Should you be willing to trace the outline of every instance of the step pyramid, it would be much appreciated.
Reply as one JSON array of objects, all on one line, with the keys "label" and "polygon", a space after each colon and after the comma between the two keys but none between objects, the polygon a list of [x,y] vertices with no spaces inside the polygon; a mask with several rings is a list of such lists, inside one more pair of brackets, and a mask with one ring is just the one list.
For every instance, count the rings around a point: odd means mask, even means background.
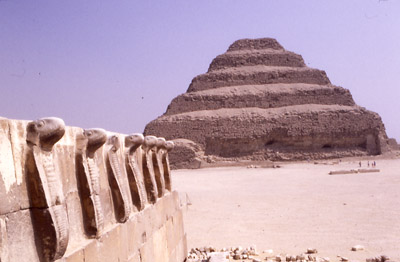
[{"label": "step pyramid", "polygon": [[377,155],[387,150],[387,137],[384,125],[379,115],[355,104],[351,94],[348,90],[332,84],[324,71],[307,67],[301,55],[286,50],[274,39],[268,38],[260,39],[243,39],[234,42],[225,53],[216,57],[210,65],[207,73],[196,76],[192,81],[187,92],[173,99],[164,114],[147,125],[144,134],[159,136],[176,141],[176,147],[170,158],[175,167],[198,167],[216,162],[238,162],[273,160],[303,160],[333,158],[352,156]]}]

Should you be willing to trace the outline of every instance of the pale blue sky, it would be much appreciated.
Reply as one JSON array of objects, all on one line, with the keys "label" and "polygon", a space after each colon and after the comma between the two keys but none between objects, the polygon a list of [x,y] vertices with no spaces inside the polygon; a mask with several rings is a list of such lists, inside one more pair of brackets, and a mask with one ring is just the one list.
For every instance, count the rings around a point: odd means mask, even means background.
[{"label": "pale blue sky", "polygon": [[163,114],[172,98],[186,91],[193,77],[206,71],[213,58],[224,52],[233,41],[242,38],[274,37],[288,50],[301,54],[309,66],[325,70],[333,84],[342,86],[350,90],[356,103],[380,114],[386,126],[388,135],[400,139],[400,7],[400,0],[297,0],[229,1],[225,0],[179,1],[80,1],[74,0],[56,1],[0,0],[0,116],[18,119],[34,119],[46,116],[57,116],[63,118],[67,124],[86,128],[97,127],[125,133],[142,132],[146,123]]}]

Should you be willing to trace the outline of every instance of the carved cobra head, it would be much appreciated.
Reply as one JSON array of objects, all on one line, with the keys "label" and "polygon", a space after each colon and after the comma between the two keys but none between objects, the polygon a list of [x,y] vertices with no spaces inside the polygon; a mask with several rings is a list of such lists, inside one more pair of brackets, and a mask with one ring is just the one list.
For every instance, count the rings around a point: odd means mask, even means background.
[{"label": "carved cobra head", "polygon": [[125,137],[125,146],[134,150],[139,147],[139,146],[143,144],[144,140],[144,138],[143,134],[139,133],[136,133],[129,135]]},{"label": "carved cobra head", "polygon": [[109,142],[112,146],[111,150],[115,152],[120,148],[120,144],[119,137],[117,135],[113,135],[109,137]]},{"label": "carved cobra head", "polygon": [[157,138],[157,142],[156,144],[157,150],[164,149],[165,149],[166,143],[166,142],[165,138],[161,137],[159,137]]},{"label": "carved cobra head", "polygon": [[91,158],[92,157],[96,151],[98,149],[106,142],[107,138],[107,134],[105,130],[100,128],[94,128],[92,129],[88,129],[84,130],[83,134],[87,140],[87,148],[88,154]]},{"label": "carved cobra head", "polygon": [[153,136],[145,136],[144,139],[143,145],[146,150],[150,150],[151,149],[155,146],[156,146],[157,141],[157,137]]},{"label": "carved cobra head", "polygon": [[63,120],[59,118],[53,117],[47,118],[42,118],[35,121],[29,122],[27,126],[27,141],[35,145],[40,146],[42,150],[51,151],[54,144],[62,138],[65,133],[65,124]]},{"label": "carved cobra head", "polygon": [[173,141],[166,141],[165,147],[168,152],[172,150],[174,147],[175,146]]}]

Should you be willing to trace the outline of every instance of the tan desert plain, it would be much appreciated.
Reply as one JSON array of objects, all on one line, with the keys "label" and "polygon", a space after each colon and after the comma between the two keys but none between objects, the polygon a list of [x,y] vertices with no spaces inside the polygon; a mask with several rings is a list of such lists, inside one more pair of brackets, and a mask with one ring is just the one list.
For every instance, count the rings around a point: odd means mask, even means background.
[{"label": "tan desert plain", "polygon": [[[262,259],[266,256],[262,251],[272,249],[274,255],[282,254],[297,255],[303,253],[309,248],[317,248],[319,257],[329,257],[331,261],[341,261],[343,257],[351,261],[364,261],[368,258],[387,254],[394,261],[400,261],[400,160],[398,156],[390,159],[374,158],[353,158],[336,161],[281,163],[279,168],[222,167],[191,170],[173,170],[173,187],[181,193],[183,204],[190,202],[184,214],[185,229],[188,237],[188,249],[207,246],[212,246],[217,249],[241,246],[247,247],[255,244]],[[376,162],[376,167],[381,172],[338,175],[329,175],[329,171],[358,169],[360,160],[363,168],[368,169],[367,163]],[[362,245],[366,249],[359,251],[350,251],[354,245]]]}]

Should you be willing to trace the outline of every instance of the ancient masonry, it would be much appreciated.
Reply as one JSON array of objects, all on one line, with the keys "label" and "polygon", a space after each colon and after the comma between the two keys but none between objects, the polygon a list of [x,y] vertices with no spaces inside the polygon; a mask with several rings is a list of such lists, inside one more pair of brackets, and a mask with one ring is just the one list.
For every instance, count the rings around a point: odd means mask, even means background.
[{"label": "ancient masonry", "polygon": [[139,134],[125,135],[109,132],[102,129],[83,129],[75,127],[66,127],[60,118],[46,118],[31,122],[0,118],[0,262],[31,261],[108,262],[184,262],[187,253],[186,240],[183,225],[182,211],[177,192],[171,190],[171,183],[168,153],[174,146],[173,142],[160,138]]},{"label": "ancient masonry", "polygon": [[341,87],[332,85],[324,71],[307,67],[300,55],[285,50],[274,38],[238,40],[231,45],[226,53],[218,56],[210,64],[208,72],[194,78],[186,93],[173,99],[164,115],[149,123],[143,133],[166,137],[168,139],[180,138],[175,141],[176,147],[170,158],[176,168],[183,167],[196,168],[209,163],[222,161],[271,160],[299,160],[380,154],[386,151],[388,139],[381,119],[378,114],[356,105],[349,91]]}]

